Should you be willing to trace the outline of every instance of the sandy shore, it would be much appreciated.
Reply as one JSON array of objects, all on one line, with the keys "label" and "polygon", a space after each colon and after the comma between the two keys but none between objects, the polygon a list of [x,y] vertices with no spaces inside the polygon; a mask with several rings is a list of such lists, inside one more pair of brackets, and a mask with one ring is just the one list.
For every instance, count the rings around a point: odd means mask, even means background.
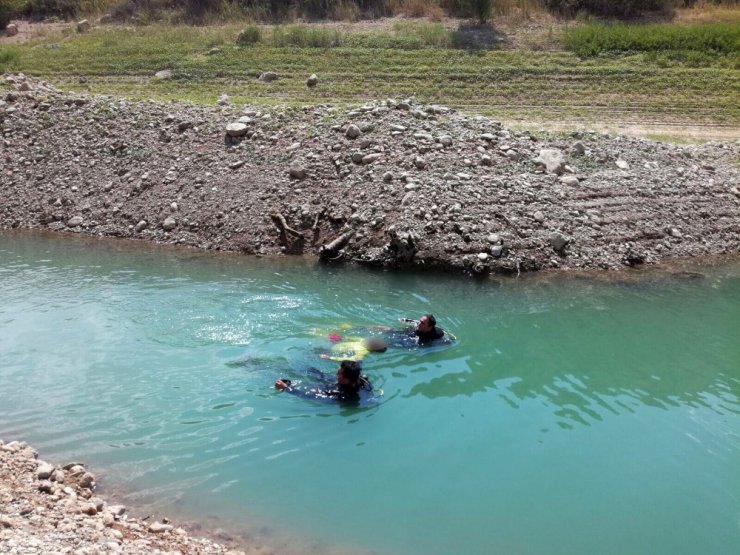
[{"label": "sandy shore", "polygon": [[166,519],[154,522],[145,521],[130,516],[126,507],[97,496],[95,477],[82,465],[74,462],[62,465],[54,465],[38,459],[36,451],[23,442],[13,441],[6,444],[0,439],[0,553],[11,555],[66,553],[77,555],[88,555],[108,553],[124,553],[134,555],[147,555],[160,553],[245,555],[274,553],[270,548],[226,546],[208,539],[192,537],[182,528]]}]

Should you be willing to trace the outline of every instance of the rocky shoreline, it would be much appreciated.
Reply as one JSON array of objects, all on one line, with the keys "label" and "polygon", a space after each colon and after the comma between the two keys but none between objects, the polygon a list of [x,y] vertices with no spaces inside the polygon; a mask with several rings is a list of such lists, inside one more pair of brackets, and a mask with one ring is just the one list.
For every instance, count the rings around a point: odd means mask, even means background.
[{"label": "rocky shoreline", "polygon": [[[236,550],[208,539],[191,537],[185,530],[163,519],[154,523],[132,517],[125,506],[110,504],[95,494],[96,486],[95,477],[80,463],[53,465],[37,458],[38,453],[24,442],[12,441],[6,444],[0,439],[0,552],[6,555],[58,554],[89,555],[105,553],[124,553],[132,555],[169,554],[205,554],[245,555],[244,551]],[[249,553],[268,553],[264,550],[250,548]]]},{"label": "rocky shoreline", "polygon": [[509,130],[487,118],[466,116],[442,106],[417,105],[413,99],[381,101],[349,110],[328,106],[265,109],[233,105],[223,96],[214,107],[177,102],[162,104],[63,92],[46,83],[20,75],[4,75],[0,97],[0,161],[0,227],[49,230],[136,239],[207,249],[261,255],[310,254],[328,262],[351,262],[389,268],[436,269],[478,275],[558,269],[620,269],[672,259],[740,253],[739,144],[684,146],[585,132],[547,136]]}]

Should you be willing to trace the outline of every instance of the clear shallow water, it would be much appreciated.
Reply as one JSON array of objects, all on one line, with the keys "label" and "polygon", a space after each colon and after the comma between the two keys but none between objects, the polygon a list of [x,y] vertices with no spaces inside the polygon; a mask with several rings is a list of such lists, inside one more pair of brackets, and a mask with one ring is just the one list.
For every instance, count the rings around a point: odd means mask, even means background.
[{"label": "clear shallow water", "polygon": [[[0,234],[0,438],[29,440],[50,461],[83,460],[95,468],[104,485],[143,510],[174,515],[215,517],[222,526],[246,524],[252,537],[279,545],[282,552],[309,550],[392,554],[587,553],[740,553],[740,266],[712,269],[702,278],[674,277],[651,281],[607,283],[585,278],[488,282],[322,268],[300,261],[277,262],[213,256],[115,244]],[[314,403],[276,392],[271,385],[278,375],[297,377],[289,369],[311,364],[331,372],[336,364],[319,360],[312,350],[328,345],[324,334],[341,326],[386,323],[431,311],[460,338],[450,349],[369,355],[363,368],[385,393],[377,406],[359,410]]]}]

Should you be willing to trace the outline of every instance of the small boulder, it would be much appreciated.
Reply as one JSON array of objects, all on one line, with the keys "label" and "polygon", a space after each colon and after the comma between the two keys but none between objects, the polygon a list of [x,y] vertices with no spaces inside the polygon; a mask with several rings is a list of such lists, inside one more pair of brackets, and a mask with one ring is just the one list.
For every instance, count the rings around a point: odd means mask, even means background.
[{"label": "small boulder", "polygon": [[79,216],[74,216],[68,220],[67,225],[69,227],[78,227],[82,225],[83,221],[83,217]]},{"label": "small boulder", "polygon": [[77,23],[76,28],[78,33],[84,33],[90,30],[91,26],[88,20],[84,19],[78,22]]},{"label": "small boulder", "polygon": [[247,132],[248,127],[245,123],[235,122],[227,125],[226,128],[226,135],[233,137],[239,137],[245,135]]},{"label": "small boulder", "polygon": [[164,221],[162,225],[163,229],[166,231],[170,231],[174,230],[177,225],[175,218],[171,217],[167,217]]},{"label": "small boulder", "polygon": [[630,167],[629,163],[624,160],[618,159],[615,163],[618,168],[625,171],[629,169]]},{"label": "small boulder", "polygon": [[580,182],[578,178],[576,176],[568,175],[569,176],[564,176],[559,179],[560,182],[566,185],[573,186],[577,186]]},{"label": "small boulder", "polygon": [[558,232],[549,238],[549,243],[554,250],[558,252],[562,252],[569,242],[569,239]]},{"label": "small boulder", "polygon": [[95,482],[94,476],[90,472],[85,472],[80,478],[78,482],[78,487],[86,489],[90,489],[94,486]]},{"label": "small boulder", "polygon": [[54,466],[46,462],[42,461],[38,461],[38,464],[36,474],[38,479],[43,480],[49,479],[54,471]]},{"label": "small boulder", "polygon": [[367,165],[372,163],[376,161],[382,157],[382,153],[372,153],[365,156],[361,158],[363,159],[361,161],[363,165]]},{"label": "small boulder", "polygon": [[318,84],[319,80],[316,74],[311,74],[307,79],[306,81],[306,85],[310,88],[314,87]]},{"label": "small boulder", "polygon": [[278,79],[278,75],[276,72],[272,71],[266,71],[268,72],[263,72],[259,77],[258,79],[263,82],[266,83],[270,83]]},{"label": "small boulder", "polygon": [[151,533],[162,533],[173,530],[173,526],[165,524],[158,522],[154,522],[148,528]]},{"label": "small boulder", "polygon": [[289,168],[289,176],[295,179],[302,180],[307,177],[307,171],[305,167],[301,164],[296,163]]},{"label": "small boulder", "polygon": [[534,160],[535,164],[544,167],[548,173],[552,173],[560,175],[565,171],[565,161],[562,151],[555,149],[542,149],[540,152],[538,157]]},{"label": "small boulder", "polygon": [[157,79],[163,80],[170,79],[172,78],[173,74],[172,70],[168,69],[164,69],[164,70],[157,71],[154,76]]},{"label": "small boulder", "polygon": [[345,134],[346,137],[353,140],[357,138],[361,135],[362,132],[360,131],[359,127],[353,124],[350,124],[347,128]]},{"label": "small boulder", "polygon": [[18,34],[18,28],[16,24],[12,23],[11,23],[6,26],[5,31],[6,35],[10,37],[14,36]]}]

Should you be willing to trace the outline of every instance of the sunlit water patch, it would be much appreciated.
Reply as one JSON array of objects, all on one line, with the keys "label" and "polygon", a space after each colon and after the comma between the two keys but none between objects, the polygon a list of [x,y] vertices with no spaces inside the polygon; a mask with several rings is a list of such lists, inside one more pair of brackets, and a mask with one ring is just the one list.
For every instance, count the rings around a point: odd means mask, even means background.
[{"label": "sunlit water patch", "polygon": [[[740,549],[740,267],[730,266],[654,279],[607,281],[583,277],[475,282],[429,275],[407,275],[318,267],[306,260],[272,261],[206,255],[114,243],[0,234],[0,438],[29,440],[50,461],[85,460],[99,475],[103,486],[142,511],[206,520],[280,546],[281,552],[322,551],[395,554],[586,553],[735,553]],[[306,366],[333,372],[336,364],[317,355],[331,346],[327,334],[352,335],[353,329],[380,324],[396,325],[399,316],[417,316],[431,311],[459,340],[448,348],[393,350],[367,356],[363,368],[383,396],[362,409],[311,402],[275,391],[275,377],[306,379]]]}]

